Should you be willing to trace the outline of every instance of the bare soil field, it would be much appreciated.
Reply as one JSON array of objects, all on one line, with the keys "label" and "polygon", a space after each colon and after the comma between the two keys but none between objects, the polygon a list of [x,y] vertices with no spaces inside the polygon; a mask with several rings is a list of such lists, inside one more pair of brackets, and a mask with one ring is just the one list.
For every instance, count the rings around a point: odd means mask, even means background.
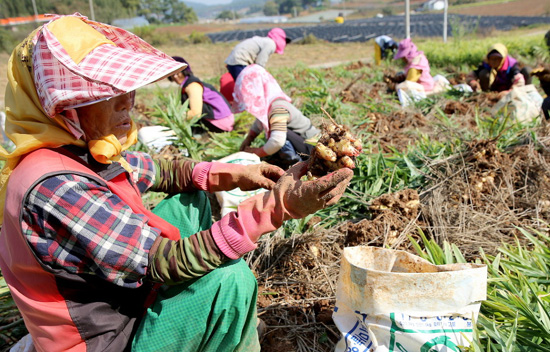
[{"label": "bare soil field", "polygon": [[[335,63],[368,60],[372,60],[373,54],[373,45],[362,43],[320,43],[305,45],[288,45],[283,55],[273,54],[269,61],[268,68],[294,67],[299,64],[303,64],[307,66],[317,66],[330,65]],[[236,43],[218,43],[216,44],[200,44],[177,47],[173,46],[161,46],[157,48],[170,55],[178,55],[186,58],[196,75],[202,79],[217,78],[226,72],[224,61]],[[4,94],[7,83],[6,71],[9,55],[5,53],[0,53],[0,109],[4,109]]]},{"label": "bare soil field", "polygon": [[[456,7],[452,6],[449,9],[449,13],[470,15],[499,16],[546,16],[550,15],[550,2],[543,0],[512,0],[489,4],[482,0],[475,3]],[[385,8],[391,8],[395,14],[403,13],[405,8],[404,1],[396,1],[380,0],[375,2],[371,1],[354,1],[336,5],[343,9],[355,9],[360,10],[362,14],[372,16],[381,12]],[[410,0],[410,10],[414,10],[422,5],[426,1],[420,0]],[[350,18],[357,18],[353,14]]]},{"label": "bare soil field", "polygon": [[517,0],[513,1],[504,2],[497,4],[484,5],[482,4],[459,8],[450,8],[448,13],[470,15],[493,16],[546,16],[550,15],[550,1],[540,0]]},{"label": "bare soil field", "polygon": [[[318,44],[298,45],[288,45],[283,55],[274,54],[270,57],[267,68],[272,68],[293,67],[299,64],[303,64],[307,66],[311,66],[327,64],[335,62],[346,62],[371,59],[373,55],[373,49],[372,45],[361,43],[316,43]],[[179,48],[169,47],[159,47],[159,49],[172,55],[180,55],[186,58],[198,76],[202,78],[210,78],[221,75],[226,72],[224,61],[231,51],[235,43],[218,43],[214,44],[208,44],[192,45]]]}]

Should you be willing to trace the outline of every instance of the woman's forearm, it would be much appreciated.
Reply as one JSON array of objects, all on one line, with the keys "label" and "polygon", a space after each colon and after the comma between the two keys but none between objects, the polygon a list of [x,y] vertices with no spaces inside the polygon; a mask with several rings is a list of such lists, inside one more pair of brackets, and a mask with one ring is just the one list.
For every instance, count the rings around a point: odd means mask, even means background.
[{"label": "woman's forearm", "polygon": [[161,237],[157,238],[154,243],[149,254],[149,262],[147,274],[152,281],[167,284],[177,284],[195,278],[200,277],[213,270],[225,262],[229,260],[217,246],[212,236],[211,230],[206,230],[197,233],[187,238],[176,241]]},{"label": "woman's forearm", "polygon": [[192,178],[192,173],[196,162],[182,159],[168,160],[161,159],[159,160],[155,160],[155,181],[151,189],[153,191],[162,192],[170,194],[193,191],[198,189],[194,185]]},{"label": "woman's forearm", "polygon": [[187,114],[189,119],[190,118],[202,115],[203,103],[203,96],[204,88],[198,82],[194,82],[188,85],[185,90],[189,98],[189,110]]}]

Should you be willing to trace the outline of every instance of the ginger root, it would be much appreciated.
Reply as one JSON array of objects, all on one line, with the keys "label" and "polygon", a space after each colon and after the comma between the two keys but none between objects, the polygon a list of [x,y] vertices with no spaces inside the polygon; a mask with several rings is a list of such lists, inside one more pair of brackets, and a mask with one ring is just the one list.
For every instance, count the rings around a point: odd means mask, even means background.
[{"label": "ginger root", "polygon": [[352,169],[356,167],[356,158],[362,151],[362,144],[360,140],[351,134],[348,127],[337,123],[325,112],[329,118],[330,122],[324,123],[322,133],[317,143],[310,156],[308,167],[307,179],[312,180],[325,175],[333,171],[346,167]]}]

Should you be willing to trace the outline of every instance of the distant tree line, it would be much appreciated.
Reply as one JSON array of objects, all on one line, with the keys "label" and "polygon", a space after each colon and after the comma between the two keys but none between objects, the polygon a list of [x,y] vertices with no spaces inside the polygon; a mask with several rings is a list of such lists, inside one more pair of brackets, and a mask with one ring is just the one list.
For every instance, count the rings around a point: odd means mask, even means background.
[{"label": "distant tree line", "polygon": [[270,0],[265,3],[263,11],[266,16],[272,16],[286,14],[293,14],[303,10],[310,7],[319,7],[326,6],[330,5],[330,0]]},{"label": "distant tree line", "polygon": [[241,18],[241,15],[235,11],[227,10],[223,10],[216,18],[216,19],[227,20],[233,20]]},{"label": "distant tree line", "polygon": [[[198,20],[197,16],[193,9],[187,6],[182,2],[178,0],[93,0],[94,16],[95,20],[102,22],[109,23],[118,18],[125,18],[137,16],[144,16],[150,23],[193,23]],[[39,14],[51,13],[60,14],[71,14],[77,12],[89,17],[91,16],[89,2],[89,0],[35,0],[36,7]],[[34,15],[32,0],[0,0],[0,17],[4,18]]]}]

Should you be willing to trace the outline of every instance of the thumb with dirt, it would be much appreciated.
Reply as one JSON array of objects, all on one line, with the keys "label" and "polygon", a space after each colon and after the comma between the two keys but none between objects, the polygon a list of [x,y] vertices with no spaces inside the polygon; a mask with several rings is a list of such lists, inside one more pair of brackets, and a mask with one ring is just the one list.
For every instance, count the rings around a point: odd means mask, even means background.
[{"label": "thumb with dirt", "polygon": [[261,235],[275,230],[281,226],[285,220],[302,218],[319,210],[336,203],[342,196],[353,175],[353,170],[345,168],[340,169],[316,180],[310,181],[301,181],[300,179],[307,171],[307,162],[301,162],[289,169],[278,181],[271,192],[254,196],[239,204],[236,216],[237,221],[246,232],[252,242],[256,242]]}]

